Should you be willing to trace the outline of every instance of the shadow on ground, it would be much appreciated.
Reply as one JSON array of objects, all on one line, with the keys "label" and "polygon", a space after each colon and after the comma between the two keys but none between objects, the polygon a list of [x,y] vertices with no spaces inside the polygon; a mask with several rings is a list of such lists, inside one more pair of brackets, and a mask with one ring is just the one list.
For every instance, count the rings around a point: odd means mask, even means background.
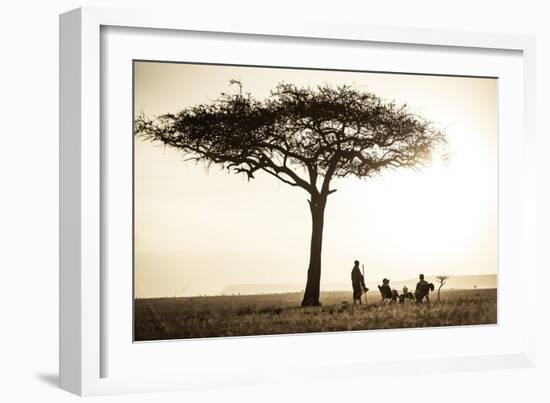
[{"label": "shadow on ground", "polygon": [[39,374],[35,374],[35,377],[44,383],[50,386],[55,387],[59,387],[59,376],[58,374],[48,373],[37,373]]}]

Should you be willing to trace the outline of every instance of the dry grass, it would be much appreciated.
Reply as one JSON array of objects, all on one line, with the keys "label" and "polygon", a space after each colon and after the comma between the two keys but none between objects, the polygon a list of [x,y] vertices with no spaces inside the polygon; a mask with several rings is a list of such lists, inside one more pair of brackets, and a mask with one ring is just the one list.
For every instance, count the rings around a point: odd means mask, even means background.
[{"label": "dry grass", "polygon": [[177,298],[141,299],[135,301],[135,341],[276,334],[356,330],[408,328],[464,325],[495,324],[497,320],[497,296],[495,288],[489,290],[442,290],[441,302],[436,302],[436,293],[431,294],[431,304],[380,304],[380,299],[377,292],[369,291],[369,305],[353,306],[351,302],[351,292],[326,292],[321,295],[322,308],[300,308],[302,293],[235,296],[188,297]]}]

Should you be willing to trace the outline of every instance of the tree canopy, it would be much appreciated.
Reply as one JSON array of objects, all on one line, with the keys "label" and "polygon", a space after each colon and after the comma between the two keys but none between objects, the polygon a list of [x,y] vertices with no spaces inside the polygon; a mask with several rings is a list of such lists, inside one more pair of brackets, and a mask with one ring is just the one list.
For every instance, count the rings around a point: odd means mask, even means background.
[{"label": "tree canopy", "polygon": [[280,83],[267,99],[257,100],[249,93],[243,93],[240,82],[234,81],[241,89],[237,94],[222,93],[214,102],[189,107],[174,114],[166,114],[153,119],[141,115],[135,121],[135,134],[149,140],[158,141],[182,151],[190,159],[217,164],[236,173],[245,173],[250,180],[257,172],[263,171],[292,186],[301,187],[311,194],[327,195],[335,190],[328,188],[333,177],[354,176],[364,178],[378,174],[385,168],[418,168],[428,163],[434,150],[446,144],[445,135],[434,127],[433,123],[411,112],[407,105],[398,105],[392,101],[386,101],[371,92],[358,90],[350,86],[335,87],[324,85],[313,88],[302,88],[292,84]]}]

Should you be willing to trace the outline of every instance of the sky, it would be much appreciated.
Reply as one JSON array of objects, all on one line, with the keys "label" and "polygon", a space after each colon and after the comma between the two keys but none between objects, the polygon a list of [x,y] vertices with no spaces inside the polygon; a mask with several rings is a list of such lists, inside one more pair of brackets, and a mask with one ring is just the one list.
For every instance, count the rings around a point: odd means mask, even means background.
[{"label": "sky", "polygon": [[[329,196],[325,214],[321,284],[348,282],[355,258],[365,265],[367,281],[380,281],[385,277],[396,280],[415,278],[420,272],[429,275],[445,274],[452,276],[497,273],[498,243],[498,140],[497,79],[484,78],[411,75],[387,73],[350,72],[172,63],[134,62],[134,110],[149,117],[176,112],[193,105],[211,102],[222,92],[239,91],[228,83],[233,78],[242,81],[243,89],[259,99],[265,99],[278,83],[283,81],[301,86],[349,84],[360,90],[370,91],[385,99],[407,104],[412,111],[432,121],[447,134],[449,159],[434,158],[431,165],[419,171],[402,169],[385,171],[378,177],[366,179],[349,178],[332,180],[337,192]],[[183,160],[183,154],[162,145],[135,139],[134,162],[134,254],[135,294],[137,298],[167,296],[212,295],[233,284],[298,284],[302,290],[306,282],[311,227],[307,193],[303,189],[291,187],[266,174],[259,174],[250,182],[243,176]]]}]

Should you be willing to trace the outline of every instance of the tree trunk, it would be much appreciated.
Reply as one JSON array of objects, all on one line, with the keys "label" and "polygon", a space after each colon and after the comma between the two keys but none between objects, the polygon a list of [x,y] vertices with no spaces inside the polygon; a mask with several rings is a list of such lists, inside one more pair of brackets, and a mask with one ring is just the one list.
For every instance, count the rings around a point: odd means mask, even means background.
[{"label": "tree trunk", "polygon": [[324,219],[324,213],[326,202],[326,196],[317,196],[310,201],[310,207],[312,218],[312,226],[310,250],[310,257],[307,280],[306,286],[302,303],[302,307],[311,306],[321,306],[319,299],[320,293],[322,240]]},{"label": "tree trunk", "polygon": [[438,301],[440,301],[440,291],[442,287],[442,284],[438,289]]}]

